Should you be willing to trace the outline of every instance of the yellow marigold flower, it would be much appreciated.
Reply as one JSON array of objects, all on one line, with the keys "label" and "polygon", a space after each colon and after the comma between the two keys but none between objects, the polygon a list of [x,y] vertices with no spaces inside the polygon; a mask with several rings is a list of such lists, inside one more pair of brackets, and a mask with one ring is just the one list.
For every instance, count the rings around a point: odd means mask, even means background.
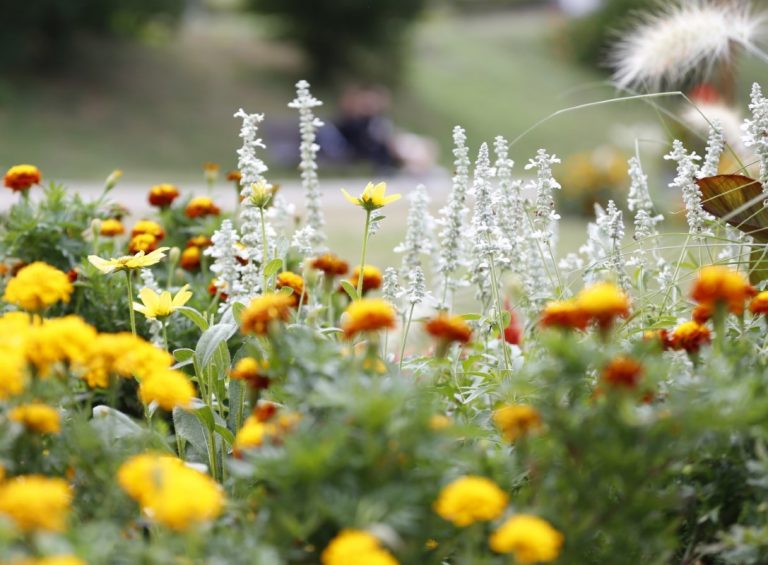
[{"label": "yellow marigold flower", "polygon": [[440,313],[435,317],[429,320],[425,324],[425,330],[433,337],[439,340],[450,342],[457,342],[465,344],[470,341],[472,330],[468,323],[460,316],[451,316],[444,313]]},{"label": "yellow marigold flower", "polygon": [[633,358],[625,356],[620,356],[611,360],[609,364],[603,369],[602,376],[603,381],[615,387],[632,389],[636,388],[643,374],[644,370],[642,364]]},{"label": "yellow marigold flower", "polygon": [[447,416],[440,414],[436,414],[430,417],[429,426],[432,431],[441,431],[451,427],[453,424],[452,420]]},{"label": "yellow marigold flower", "polygon": [[212,162],[204,162],[203,165],[203,169],[204,175],[206,182],[212,184],[217,180],[220,168],[219,164]]},{"label": "yellow marigold flower", "polygon": [[350,338],[361,332],[369,332],[378,331],[384,329],[394,329],[396,325],[394,310],[388,302],[382,299],[363,299],[352,302],[345,312],[345,318],[342,325],[342,328],[346,337]]},{"label": "yellow marigold flower", "polygon": [[745,301],[755,295],[755,290],[749,283],[745,276],[738,272],[722,266],[710,265],[700,269],[691,291],[691,297],[696,302],[713,307],[719,303],[725,304],[731,313],[738,315],[743,313]]},{"label": "yellow marigold flower", "polygon": [[140,269],[154,265],[161,261],[166,255],[165,252],[170,248],[166,247],[162,247],[153,251],[148,254],[140,251],[134,255],[121,257],[107,260],[94,255],[88,257],[89,262],[100,271],[105,274],[127,270]]},{"label": "yellow marigold flower", "polygon": [[255,415],[251,415],[245,421],[241,429],[237,432],[233,448],[236,454],[246,449],[261,446],[268,437],[274,435],[275,431],[274,425],[259,420]]},{"label": "yellow marigold flower", "polygon": [[47,531],[60,532],[64,530],[72,498],[72,494],[69,485],[62,479],[45,477],[37,475],[25,475],[10,479],[0,484],[0,513],[9,517],[16,525],[20,529],[26,532],[39,531]]},{"label": "yellow marigold flower", "polygon": [[71,366],[83,362],[87,357],[97,335],[96,330],[80,318],[72,315],[60,318],[44,319],[41,324],[33,326],[27,335],[25,344],[26,354],[30,362],[34,364],[41,376],[48,376],[55,365],[60,364]]},{"label": "yellow marigold flower", "polygon": [[511,443],[533,431],[541,428],[541,418],[539,413],[533,406],[522,404],[517,405],[506,405],[494,411],[492,416],[494,424],[500,430],[507,441]]},{"label": "yellow marigold flower", "polygon": [[9,414],[9,419],[21,424],[29,430],[42,434],[55,434],[59,433],[61,429],[60,416],[58,411],[51,406],[41,403],[30,403],[13,408]]},{"label": "yellow marigold flower", "polygon": [[38,168],[33,165],[24,164],[11,167],[6,173],[4,177],[4,186],[15,192],[22,192],[28,190],[33,185],[40,184],[41,180],[41,174]]},{"label": "yellow marigold flower", "polygon": [[8,283],[3,296],[3,300],[31,312],[38,311],[53,305],[61,301],[67,304],[73,291],[73,287],[66,273],[59,270],[43,262],[34,262],[22,268]]},{"label": "yellow marigold flower", "polygon": [[152,234],[139,234],[132,237],[128,244],[128,252],[134,254],[141,252],[148,253],[157,249],[158,241]]},{"label": "yellow marigold flower", "polygon": [[170,354],[137,336],[132,335],[129,331],[113,334],[99,334],[88,351],[88,355],[78,367],[82,378],[93,388],[107,388],[112,375],[127,378],[134,376],[142,379],[157,371],[170,368],[173,363],[173,359]]},{"label": "yellow marigold flower", "polygon": [[148,202],[153,206],[163,208],[171,206],[174,200],[178,197],[180,193],[177,187],[171,184],[164,183],[152,186],[148,195]]},{"label": "yellow marigold flower", "polygon": [[322,271],[328,279],[337,276],[342,276],[348,272],[349,267],[348,263],[336,255],[331,253],[327,253],[313,260],[311,264],[312,268]]},{"label": "yellow marigold flower", "polygon": [[476,476],[464,476],[454,481],[443,488],[433,506],[436,513],[441,517],[459,527],[465,527],[479,521],[491,521],[501,516],[508,502],[508,496],[492,481],[484,477]]},{"label": "yellow marigold flower", "polygon": [[556,327],[570,329],[578,329],[582,330],[586,328],[588,323],[588,318],[578,305],[575,300],[553,301],[546,305],[541,317],[540,323],[542,327]]},{"label": "yellow marigold flower", "polygon": [[26,366],[27,362],[24,349],[6,346],[0,346],[0,401],[20,394],[24,389],[26,384],[27,378]]},{"label": "yellow marigold flower", "polygon": [[498,553],[513,553],[516,562],[524,565],[545,562],[551,562],[558,558],[564,539],[562,534],[551,526],[548,522],[536,516],[520,514],[513,516],[507,520],[490,536],[489,543],[491,549]]},{"label": "yellow marigold flower", "polygon": [[321,565],[397,565],[398,561],[388,552],[382,548],[378,539],[370,533],[361,530],[345,529],[340,532],[328,545],[324,550],[321,556]]},{"label": "yellow marigold flower", "polygon": [[139,296],[143,304],[134,302],[133,306],[134,310],[144,314],[147,319],[162,319],[168,317],[175,311],[184,306],[192,296],[192,292],[188,290],[189,285],[184,285],[172,298],[169,291],[164,291],[159,294],[155,293],[152,289],[145,287],[140,290]]},{"label": "yellow marigold flower", "polygon": [[182,269],[189,271],[194,271],[200,268],[202,255],[201,248],[194,246],[188,246],[182,251],[180,259],[180,265]]},{"label": "yellow marigold flower", "polygon": [[18,560],[6,563],[5,565],[87,565],[85,561],[75,556],[69,555],[59,555],[57,556],[51,556]]},{"label": "yellow marigold flower", "polygon": [[351,203],[361,207],[370,212],[384,206],[401,198],[401,194],[394,194],[386,197],[386,182],[380,182],[375,185],[369,182],[360,196],[356,198],[351,195],[344,189],[341,190],[345,198]]},{"label": "yellow marigold flower", "polygon": [[602,282],[585,288],[577,295],[576,302],[580,311],[593,320],[602,328],[609,328],[615,317],[627,317],[629,313],[629,299],[623,291],[613,284]]},{"label": "yellow marigold flower", "polygon": [[134,457],[125,462],[118,471],[118,482],[127,493],[138,502],[143,512],[154,521],[176,531],[184,531],[193,526],[213,520],[221,513],[224,503],[224,496],[220,485],[209,476],[187,466],[180,460],[173,457],[150,454],[143,454]]},{"label": "yellow marigold flower", "polygon": [[212,246],[212,240],[208,237],[204,235],[199,235],[191,238],[187,241],[186,247],[197,247],[203,249]]},{"label": "yellow marigold flower", "polygon": [[[363,282],[362,291],[363,293],[380,288],[382,283],[382,273],[377,267],[370,265],[365,265],[363,272]],[[355,288],[357,288],[360,274],[360,267],[358,266],[354,268],[352,275],[349,280],[350,284]]]},{"label": "yellow marigold flower", "polygon": [[267,332],[271,323],[276,322],[286,322],[290,320],[293,303],[292,297],[279,293],[266,293],[253,299],[242,313],[241,320],[241,331],[246,334],[265,335]]},{"label": "yellow marigold flower", "polygon": [[711,335],[709,329],[705,326],[693,321],[689,321],[681,324],[674,329],[670,338],[672,347],[676,349],[683,349],[690,353],[697,353],[703,345],[708,344],[711,340]]},{"label": "yellow marigold flower", "polygon": [[239,170],[231,170],[227,172],[226,176],[226,180],[232,182],[233,182],[237,185],[239,185],[242,175]]},{"label": "yellow marigold flower", "polygon": [[139,220],[134,226],[131,233],[132,237],[144,234],[152,235],[157,241],[161,240],[165,237],[165,233],[163,227],[155,221],[149,220]]},{"label": "yellow marigold flower", "polygon": [[151,373],[142,379],[139,389],[139,396],[144,405],[155,401],[163,410],[170,411],[177,407],[184,408],[189,407],[195,395],[195,389],[188,377],[182,372],[174,370],[162,370]]},{"label": "yellow marigold flower", "polygon": [[193,218],[209,215],[218,215],[220,212],[220,208],[214,204],[211,198],[204,196],[199,196],[190,200],[185,210],[186,217]]},{"label": "yellow marigold flower", "polygon": [[294,293],[297,297],[302,294],[304,287],[304,279],[299,275],[289,271],[283,271],[277,275],[276,284],[277,288],[285,288],[287,287],[293,289]]},{"label": "yellow marigold flower", "polygon": [[120,220],[113,218],[104,220],[101,224],[99,231],[100,235],[107,237],[113,237],[125,233],[125,229],[123,225]]},{"label": "yellow marigold flower", "polygon": [[763,291],[758,293],[752,301],[749,308],[753,314],[768,314],[768,291]]}]

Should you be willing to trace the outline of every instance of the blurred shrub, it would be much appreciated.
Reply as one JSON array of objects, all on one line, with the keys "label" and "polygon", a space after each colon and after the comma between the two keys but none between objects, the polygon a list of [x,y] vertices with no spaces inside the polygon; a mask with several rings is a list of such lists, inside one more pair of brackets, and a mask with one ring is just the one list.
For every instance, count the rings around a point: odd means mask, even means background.
[{"label": "blurred shrub", "polygon": [[356,0],[315,0],[308,2],[301,0],[247,0],[252,9],[273,19],[274,29],[277,35],[296,44],[302,50],[307,61],[309,73],[315,81],[326,83],[333,79],[354,77],[358,79],[391,82],[397,79],[407,41],[407,31],[425,6],[427,0],[370,0],[363,2]]},{"label": "blurred shrub", "polygon": [[562,190],[559,194],[558,206],[566,213],[591,217],[594,212],[594,205],[611,199],[620,200],[628,185],[627,158],[620,150],[610,146],[602,146],[590,151],[585,151],[568,156],[563,163],[561,177]]},{"label": "blurred shrub", "polygon": [[179,17],[184,6],[184,0],[30,0],[14,2],[12,9],[4,10],[0,23],[0,68],[55,65],[64,61],[75,38],[83,32],[104,36],[137,36],[150,22],[162,19],[172,22]]},{"label": "blurred shrub", "polygon": [[655,0],[605,0],[599,9],[587,16],[572,19],[566,26],[562,38],[564,43],[562,52],[577,61],[586,65],[604,69],[607,56],[611,43],[620,37],[621,32],[631,24],[637,14],[656,4]]}]

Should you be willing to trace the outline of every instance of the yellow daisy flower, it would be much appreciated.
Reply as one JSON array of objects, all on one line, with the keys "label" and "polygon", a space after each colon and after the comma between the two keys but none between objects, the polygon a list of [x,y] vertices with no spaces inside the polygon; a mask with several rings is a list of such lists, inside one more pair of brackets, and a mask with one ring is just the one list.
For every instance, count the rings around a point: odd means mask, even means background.
[{"label": "yellow daisy flower", "polygon": [[125,256],[108,260],[94,255],[88,257],[89,262],[100,271],[105,274],[148,267],[156,264],[166,256],[165,252],[170,248],[162,247],[148,254],[141,251],[133,255]]},{"label": "yellow daisy flower", "polygon": [[189,285],[184,285],[172,298],[169,291],[164,291],[158,294],[146,286],[139,291],[139,296],[143,304],[134,302],[133,305],[134,310],[144,314],[146,318],[153,319],[164,318],[170,315],[175,311],[186,304],[192,296],[192,292],[188,290]]},{"label": "yellow daisy flower", "polygon": [[386,197],[386,182],[381,182],[377,184],[368,183],[363,192],[359,197],[355,198],[344,189],[341,190],[344,196],[350,203],[361,207],[368,211],[372,211],[380,208],[401,198],[401,194],[394,194]]}]

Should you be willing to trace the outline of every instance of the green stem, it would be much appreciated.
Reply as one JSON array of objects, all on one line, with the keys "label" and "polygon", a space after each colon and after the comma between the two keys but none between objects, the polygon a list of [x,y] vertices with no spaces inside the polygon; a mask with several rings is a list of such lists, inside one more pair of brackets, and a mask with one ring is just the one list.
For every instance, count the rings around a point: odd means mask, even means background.
[{"label": "green stem", "polygon": [[406,324],[404,329],[402,341],[401,346],[399,366],[399,370],[402,371],[402,369],[407,338],[409,331],[415,306],[415,304],[411,304]]},{"label": "green stem", "polygon": [[169,347],[167,331],[167,324],[168,326],[167,319],[160,323],[162,323],[162,331],[165,349],[167,351],[169,351]]},{"label": "green stem", "polygon": [[368,238],[369,234],[371,211],[366,210],[366,217],[365,226],[362,249],[357,286],[357,291],[358,299],[362,298],[364,276],[364,272]]},{"label": "green stem", "polygon": [[136,326],[135,315],[133,305],[133,293],[132,274],[132,270],[126,270],[128,299],[130,322],[132,334],[135,336],[137,335]]},{"label": "green stem", "polygon": [[498,286],[498,282],[496,273],[495,264],[491,255],[489,259],[491,273],[493,293],[497,311],[497,322],[498,326],[500,347],[502,348],[505,370],[505,376],[509,376],[511,368],[511,363],[505,337],[504,319],[501,298]]},{"label": "green stem", "polygon": [[264,213],[264,207],[259,207],[261,224],[262,254],[262,266],[261,266],[263,277],[263,287],[262,292],[267,293],[267,278],[265,270],[268,262],[268,246],[266,228]]}]

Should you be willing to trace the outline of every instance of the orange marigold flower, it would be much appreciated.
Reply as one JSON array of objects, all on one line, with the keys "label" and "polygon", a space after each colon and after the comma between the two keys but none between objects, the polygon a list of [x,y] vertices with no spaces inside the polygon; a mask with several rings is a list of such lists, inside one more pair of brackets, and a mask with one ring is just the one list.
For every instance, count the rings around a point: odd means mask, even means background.
[{"label": "orange marigold flower", "polygon": [[708,344],[711,340],[711,335],[709,329],[705,326],[700,324],[695,321],[689,321],[683,323],[676,327],[672,333],[671,339],[672,345],[675,349],[683,349],[690,353],[695,353],[699,351],[702,345]]},{"label": "orange marigold flower", "polygon": [[[377,267],[370,265],[365,265],[363,275],[363,282],[362,291],[363,293],[380,288],[382,281],[382,273]],[[360,273],[360,268],[358,265],[353,271],[352,275],[349,280],[350,284],[357,289]]]},{"label": "orange marigold flower", "polygon": [[164,183],[152,186],[149,192],[148,199],[149,203],[153,206],[163,208],[171,206],[174,200],[178,197],[180,193],[177,187],[171,184]]},{"label": "orange marigold flower", "polygon": [[206,182],[210,183],[214,183],[218,176],[220,169],[219,164],[212,162],[204,162],[203,165],[203,169],[204,175]]},{"label": "orange marigold flower", "polygon": [[768,291],[762,291],[753,299],[749,307],[750,311],[754,314],[768,314]]},{"label": "orange marigold flower", "polygon": [[244,380],[253,388],[258,390],[268,388],[270,381],[268,377],[263,375],[263,371],[268,368],[268,361],[260,361],[252,357],[244,357],[237,362],[230,372],[230,378],[237,380]]},{"label": "orange marigold flower", "polygon": [[590,319],[595,321],[602,328],[609,328],[615,317],[627,317],[629,313],[629,297],[619,288],[611,283],[601,282],[585,288],[576,296],[577,308]]},{"label": "orange marigold flower", "polygon": [[231,170],[227,172],[226,176],[226,180],[238,184],[240,183],[242,176],[242,174],[237,170]]},{"label": "orange marigold flower", "polygon": [[565,301],[556,301],[548,303],[542,313],[540,324],[544,327],[553,327],[584,330],[589,322],[587,316],[583,313],[574,300],[567,300]]},{"label": "orange marigold flower", "polygon": [[362,299],[353,302],[347,309],[345,313],[345,317],[342,328],[346,337],[350,338],[360,332],[367,332],[376,331],[384,329],[394,329],[396,324],[394,310],[388,302],[382,299]]},{"label": "orange marigold flower", "polygon": [[668,330],[664,329],[660,329],[658,330],[651,330],[644,332],[643,336],[643,340],[648,341],[656,341],[664,350],[671,349],[673,346],[672,340]]},{"label": "orange marigold flower", "polygon": [[694,308],[692,312],[692,316],[693,320],[700,324],[706,323],[712,316],[714,312],[714,304],[710,303],[700,303]]},{"label": "orange marigold flower", "polygon": [[249,305],[243,310],[241,318],[241,331],[246,334],[266,335],[271,323],[280,322],[286,322],[290,320],[293,303],[292,297],[279,293],[267,293],[253,299]]},{"label": "orange marigold flower", "polygon": [[4,186],[15,192],[23,192],[29,189],[33,186],[41,182],[41,174],[38,168],[33,165],[24,164],[11,167],[6,173],[4,177]]},{"label": "orange marigold flower", "polygon": [[327,253],[314,259],[311,264],[312,268],[322,271],[329,279],[336,276],[341,276],[347,273],[349,269],[348,263],[336,255],[331,253]]},{"label": "orange marigold flower", "polygon": [[700,268],[697,279],[692,286],[691,297],[700,304],[707,305],[713,307],[719,303],[725,304],[731,313],[738,315],[743,313],[745,300],[755,295],[755,291],[743,274],[725,267],[716,265]]},{"label": "orange marigold flower", "polygon": [[104,220],[101,224],[100,229],[100,235],[107,237],[113,237],[125,233],[125,229],[123,225],[120,220],[113,218]]},{"label": "orange marigold flower", "polygon": [[494,411],[493,416],[493,421],[496,426],[502,433],[507,441],[511,443],[533,431],[542,427],[541,418],[539,413],[533,406],[522,404],[516,405],[506,405]]},{"label": "orange marigold flower", "polygon": [[201,262],[201,251],[199,247],[194,246],[188,247],[181,253],[180,261],[180,265],[184,270],[191,271],[197,270],[200,266]]},{"label": "orange marigold flower", "polygon": [[204,196],[192,198],[187,205],[185,212],[186,216],[190,218],[195,218],[210,215],[218,215],[220,212],[220,208],[213,202],[211,198]]},{"label": "orange marigold flower", "polygon": [[198,235],[190,238],[186,244],[186,247],[198,247],[202,249],[206,248],[212,245],[212,240],[208,237],[204,235]]},{"label": "orange marigold flower", "polygon": [[133,236],[128,244],[129,253],[134,254],[141,252],[148,253],[157,249],[158,245],[158,240],[152,235],[148,233],[140,234]]},{"label": "orange marigold flower", "polygon": [[292,297],[295,305],[297,305],[304,291],[304,281],[301,276],[289,271],[284,271],[279,273],[276,280],[276,286],[278,289],[287,288],[291,288],[293,291]]},{"label": "orange marigold flower", "polygon": [[161,225],[156,222],[149,220],[141,220],[135,224],[130,235],[135,236],[143,234],[148,234],[153,236],[158,241],[162,240],[165,236],[165,232]]},{"label": "orange marigold flower", "polygon": [[209,282],[208,288],[208,292],[210,296],[214,297],[218,294],[220,300],[225,302],[228,298],[228,294],[218,287],[218,279],[214,278]]},{"label": "orange marigold flower", "polygon": [[472,333],[472,329],[466,321],[460,316],[451,316],[440,312],[437,316],[429,320],[425,324],[425,329],[429,334],[437,339],[449,342],[458,342],[464,344],[469,343]]},{"label": "orange marigold flower", "polygon": [[624,356],[619,356],[610,361],[608,365],[603,369],[602,376],[603,381],[615,387],[634,389],[637,385],[642,376],[644,369],[642,365],[636,360],[632,358]]}]

